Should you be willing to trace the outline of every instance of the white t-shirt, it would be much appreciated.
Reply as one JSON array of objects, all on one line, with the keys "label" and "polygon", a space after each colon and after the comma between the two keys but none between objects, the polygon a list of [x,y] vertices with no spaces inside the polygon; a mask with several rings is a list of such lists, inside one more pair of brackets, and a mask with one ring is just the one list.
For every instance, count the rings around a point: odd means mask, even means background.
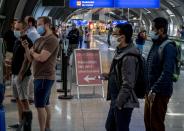
[{"label": "white t-shirt", "polygon": [[39,35],[35,27],[30,27],[27,31],[27,35],[30,40],[31,38],[31,40],[33,43],[34,44],[37,39],[40,38],[40,33]]}]

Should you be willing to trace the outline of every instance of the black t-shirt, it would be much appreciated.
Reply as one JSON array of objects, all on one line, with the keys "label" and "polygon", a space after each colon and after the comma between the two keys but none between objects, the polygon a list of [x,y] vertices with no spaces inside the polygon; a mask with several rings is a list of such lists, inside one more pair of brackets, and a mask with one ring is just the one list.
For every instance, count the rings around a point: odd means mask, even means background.
[{"label": "black t-shirt", "polygon": [[[21,69],[24,59],[25,50],[23,46],[22,45],[20,40],[16,40],[15,43],[13,50],[12,66],[12,74],[14,75],[18,75]],[[31,71],[30,69],[31,65],[29,65],[29,67],[25,74],[23,75],[25,76],[29,76],[31,75]],[[28,38],[26,38],[29,44],[29,48],[31,48],[33,45],[30,39]]]},{"label": "black t-shirt", "polygon": [[12,30],[8,30],[4,35],[3,38],[5,42],[6,46],[6,50],[9,52],[13,52],[14,42],[15,44],[16,38],[14,35],[14,32]]}]

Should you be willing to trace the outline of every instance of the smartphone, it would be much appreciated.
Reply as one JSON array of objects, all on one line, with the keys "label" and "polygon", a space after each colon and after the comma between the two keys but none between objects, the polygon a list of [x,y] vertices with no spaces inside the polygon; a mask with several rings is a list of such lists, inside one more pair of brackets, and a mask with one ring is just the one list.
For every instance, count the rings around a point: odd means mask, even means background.
[{"label": "smartphone", "polygon": [[98,78],[100,80],[105,80],[105,77],[103,75],[99,75]]}]

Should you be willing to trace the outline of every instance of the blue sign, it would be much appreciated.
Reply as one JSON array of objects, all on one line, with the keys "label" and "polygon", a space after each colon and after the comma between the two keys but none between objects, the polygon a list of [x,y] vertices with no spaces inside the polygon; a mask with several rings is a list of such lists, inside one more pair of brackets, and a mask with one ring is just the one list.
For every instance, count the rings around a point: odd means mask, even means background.
[{"label": "blue sign", "polygon": [[73,8],[103,8],[107,7],[112,8],[114,7],[114,0],[70,0],[70,7]]},{"label": "blue sign", "polygon": [[159,8],[160,6],[160,0],[70,0],[70,7],[73,8]]},{"label": "blue sign", "polygon": [[129,23],[125,20],[116,20],[112,21],[113,26],[116,26],[118,24],[124,24]]},{"label": "blue sign", "polygon": [[88,21],[87,20],[77,19],[71,19],[70,22],[73,23],[74,23],[78,26],[87,26],[88,25]]},{"label": "blue sign", "polygon": [[114,6],[118,8],[159,8],[160,6],[160,0],[114,0]]}]

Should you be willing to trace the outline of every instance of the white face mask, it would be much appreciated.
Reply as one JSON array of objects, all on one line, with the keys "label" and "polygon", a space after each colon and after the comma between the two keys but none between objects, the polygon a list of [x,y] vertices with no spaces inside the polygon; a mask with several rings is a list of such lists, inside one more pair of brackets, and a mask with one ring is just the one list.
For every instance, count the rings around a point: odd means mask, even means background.
[{"label": "white face mask", "polygon": [[150,34],[152,40],[157,40],[159,38],[159,34],[155,33],[157,32],[151,31]]},{"label": "white face mask", "polygon": [[119,37],[115,36],[114,39],[115,45],[118,46],[120,44],[121,40],[119,39],[123,36],[117,36]]},{"label": "white face mask", "polygon": [[21,34],[21,32],[19,31],[14,31],[14,35],[16,38],[20,38]]}]

